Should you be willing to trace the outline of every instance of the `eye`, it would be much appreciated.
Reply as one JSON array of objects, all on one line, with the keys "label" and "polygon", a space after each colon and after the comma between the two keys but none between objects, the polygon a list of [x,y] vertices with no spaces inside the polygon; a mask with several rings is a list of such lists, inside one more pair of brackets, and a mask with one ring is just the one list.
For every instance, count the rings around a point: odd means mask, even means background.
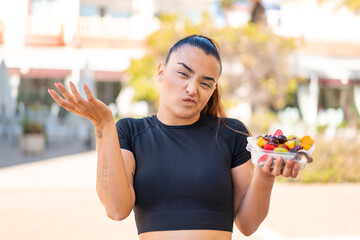
[{"label": "eye", "polygon": [[181,71],[177,71],[177,73],[183,77],[186,77],[187,79],[188,75],[187,74]]},{"label": "eye", "polygon": [[211,89],[212,87],[213,86],[206,82],[201,82],[202,83],[200,84],[206,88]]}]

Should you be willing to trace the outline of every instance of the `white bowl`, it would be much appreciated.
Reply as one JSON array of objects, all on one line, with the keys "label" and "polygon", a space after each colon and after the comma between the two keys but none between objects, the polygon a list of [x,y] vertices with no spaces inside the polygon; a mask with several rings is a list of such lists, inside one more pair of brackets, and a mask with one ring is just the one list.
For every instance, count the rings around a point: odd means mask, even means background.
[{"label": "white bowl", "polygon": [[[278,157],[282,157],[284,161],[282,168],[284,168],[286,161],[289,160],[293,159],[293,161],[298,162],[299,166],[300,166],[300,170],[304,169],[307,164],[308,163],[304,160],[300,160],[294,159],[295,154],[297,153],[285,152],[277,152],[261,149],[257,144],[257,138],[255,137],[248,137],[247,139],[248,143],[246,147],[246,148],[251,154],[252,163],[255,165],[261,166],[261,167],[265,164],[265,160],[259,163],[258,162],[261,157],[265,155],[270,156],[272,156],[274,160],[271,167],[273,168]],[[307,153],[311,155],[315,148],[315,144],[313,144],[310,149],[306,151]]]}]

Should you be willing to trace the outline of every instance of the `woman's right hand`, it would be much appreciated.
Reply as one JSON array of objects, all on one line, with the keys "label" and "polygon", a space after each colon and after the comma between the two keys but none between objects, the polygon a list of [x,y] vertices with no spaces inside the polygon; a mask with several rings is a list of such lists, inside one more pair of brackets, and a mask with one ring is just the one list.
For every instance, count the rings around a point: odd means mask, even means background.
[{"label": "woman's right hand", "polygon": [[74,84],[70,80],[70,87],[71,93],[60,83],[55,83],[55,85],[60,92],[64,98],[61,97],[56,91],[48,89],[50,96],[55,100],[58,105],[64,108],[68,111],[77,114],[86,118],[93,122],[94,126],[99,128],[107,123],[112,120],[112,113],[109,107],[99,100],[94,97],[86,84],[83,84],[87,100],[81,97]]}]

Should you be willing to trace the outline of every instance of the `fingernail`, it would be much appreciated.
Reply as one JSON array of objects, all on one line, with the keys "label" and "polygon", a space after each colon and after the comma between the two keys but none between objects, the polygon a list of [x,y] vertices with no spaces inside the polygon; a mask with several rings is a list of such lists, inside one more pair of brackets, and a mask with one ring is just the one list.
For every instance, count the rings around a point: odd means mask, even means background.
[{"label": "fingernail", "polygon": [[69,82],[69,83],[72,87],[74,84],[70,81]]},{"label": "fingernail", "polygon": [[84,82],[83,85],[84,88],[87,87],[87,86]]},{"label": "fingernail", "polygon": [[57,87],[59,83],[57,82],[55,82],[55,84]]},{"label": "fingernail", "polygon": [[52,93],[50,89],[48,89],[49,94],[51,94]]}]

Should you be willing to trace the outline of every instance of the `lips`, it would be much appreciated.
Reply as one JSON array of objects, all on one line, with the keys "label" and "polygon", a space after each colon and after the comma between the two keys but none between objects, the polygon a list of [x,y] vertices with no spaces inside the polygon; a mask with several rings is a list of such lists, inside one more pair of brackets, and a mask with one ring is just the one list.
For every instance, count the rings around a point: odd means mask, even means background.
[{"label": "lips", "polygon": [[183,101],[187,103],[196,103],[196,101],[192,98],[183,98]]}]

